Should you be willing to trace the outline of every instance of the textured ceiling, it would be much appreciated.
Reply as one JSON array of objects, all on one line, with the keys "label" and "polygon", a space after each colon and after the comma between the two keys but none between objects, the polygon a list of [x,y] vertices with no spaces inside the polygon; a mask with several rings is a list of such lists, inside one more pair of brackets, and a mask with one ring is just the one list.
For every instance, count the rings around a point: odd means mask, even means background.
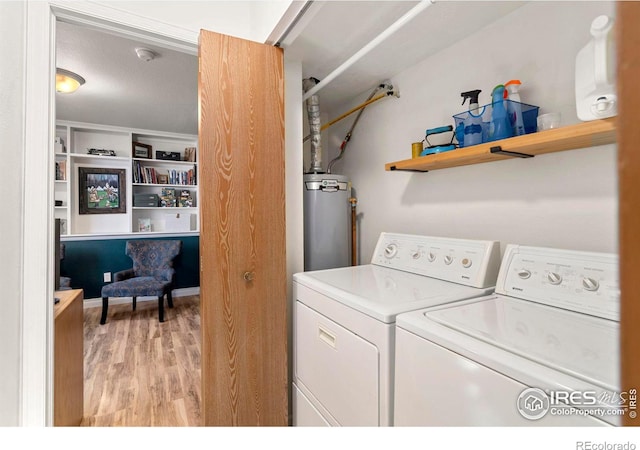
[{"label": "textured ceiling", "polygon": [[[56,66],[75,72],[85,78],[86,84],[73,94],[56,94],[56,115],[57,119],[193,134],[197,134],[197,86],[198,62],[196,56],[138,42],[85,27],[58,22],[56,29]],[[149,48],[159,55],[154,60],[146,62],[138,58],[135,51],[137,47]]]}]

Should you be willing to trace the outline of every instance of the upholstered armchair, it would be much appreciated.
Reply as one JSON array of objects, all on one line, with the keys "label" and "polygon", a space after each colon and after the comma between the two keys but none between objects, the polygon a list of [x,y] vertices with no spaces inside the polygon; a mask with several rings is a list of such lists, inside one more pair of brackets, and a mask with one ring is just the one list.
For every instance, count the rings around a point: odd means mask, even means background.
[{"label": "upholstered armchair", "polygon": [[133,260],[133,268],[114,273],[114,282],[102,287],[102,313],[100,323],[105,325],[108,311],[108,301],[110,297],[132,297],[133,310],[136,310],[136,300],[138,296],[158,296],[159,321],[164,323],[164,297],[167,296],[168,307],[173,308],[172,293],[175,271],[173,267],[173,260],[180,254],[182,247],[182,240],[138,240],[126,242],[126,254]]},{"label": "upholstered armchair", "polygon": [[[59,276],[59,290],[67,290],[71,289],[71,278],[63,276]],[[62,262],[65,256],[65,245],[64,243],[60,243],[59,258]]]}]

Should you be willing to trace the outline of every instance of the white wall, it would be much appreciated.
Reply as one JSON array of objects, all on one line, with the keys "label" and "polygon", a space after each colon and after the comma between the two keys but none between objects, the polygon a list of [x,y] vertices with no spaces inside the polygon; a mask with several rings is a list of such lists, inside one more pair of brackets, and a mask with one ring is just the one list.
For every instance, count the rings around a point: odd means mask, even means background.
[{"label": "white wall", "polygon": [[292,0],[263,0],[261,1],[252,1],[251,16],[251,31],[253,40],[260,42],[265,42],[278,23],[283,17],[292,3]]},{"label": "white wall", "polygon": [[[411,143],[422,139],[426,129],[453,123],[451,116],[462,111],[460,92],[481,88],[480,104],[489,103],[492,87],[516,77],[522,81],[522,102],[541,106],[540,112],[561,111],[564,125],[578,122],[575,110],[574,79],[575,56],[590,38],[590,22],[599,14],[615,15],[614,3],[570,2],[532,2],[474,34],[394,77],[391,82],[401,90],[401,98],[385,100],[367,109],[360,120],[343,160],[334,166],[334,172],[349,175],[357,192],[360,230],[360,264],[369,261],[380,232],[389,231],[464,238],[496,240],[509,243],[610,252],[617,252],[617,194],[616,145],[611,145],[513,160],[440,170],[427,173],[384,172],[384,163],[411,158]],[[333,155],[351,122],[332,127],[329,148]],[[330,114],[335,116],[354,105],[349,104]]]},{"label": "white wall", "polygon": [[[293,353],[292,318],[294,302],[292,286],[292,281],[293,274],[304,270],[304,258],[303,245],[304,239],[302,210],[303,206],[302,171],[302,147],[301,143],[303,136],[302,104],[302,68],[300,62],[288,60],[285,52],[284,64],[285,74],[285,142],[286,154],[285,158],[286,176],[285,184],[286,190],[286,228],[287,294],[288,302],[287,313],[288,335],[288,366],[290,380],[293,375]],[[291,405],[291,392],[289,392],[289,405]]]},{"label": "white wall", "polygon": [[21,243],[22,237],[23,185],[23,153],[19,150],[24,147],[23,130],[23,97],[24,93],[23,76],[25,65],[24,55],[25,35],[25,4],[19,1],[0,2],[0,28],[13,38],[0,40],[0,78],[4,86],[0,93],[0,142],[2,142],[2,158],[4,167],[9,168],[0,179],[0,191],[7,193],[3,201],[6,213],[2,215],[1,224],[2,238],[0,242],[0,285],[4,291],[0,318],[0,365],[3,380],[0,384],[0,426],[15,426],[19,424],[20,350],[20,320],[22,289],[22,254]]}]

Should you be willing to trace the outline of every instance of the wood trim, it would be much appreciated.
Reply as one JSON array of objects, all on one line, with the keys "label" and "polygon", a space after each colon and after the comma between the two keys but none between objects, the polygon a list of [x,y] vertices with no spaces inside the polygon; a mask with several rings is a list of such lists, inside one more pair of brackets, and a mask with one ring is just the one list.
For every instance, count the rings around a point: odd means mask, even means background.
[{"label": "wood trim", "polygon": [[[640,176],[640,152],[638,148],[640,141],[640,128],[638,124],[638,105],[640,105],[640,90],[637,85],[640,78],[640,28],[640,2],[618,2],[617,17],[619,21],[617,29],[618,89],[619,108],[618,131],[619,214],[619,240],[621,300],[621,334],[620,338],[621,356],[621,390],[628,392],[632,389],[640,389],[640,309],[640,266],[638,258],[640,254],[640,194],[639,184]],[[640,419],[625,414],[623,425],[640,425]]]},{"label": "wood trim", "polygon": [[55,322],[55,336],[54,359],[55,363],[54,378],[54,426],[79,426],[83,420],[84,397],[84,375],[83,344],[84,340],[83,321],[83,293],[81,289],[56,292],[56,297],[60,298],[60,303],[54,306]]}]

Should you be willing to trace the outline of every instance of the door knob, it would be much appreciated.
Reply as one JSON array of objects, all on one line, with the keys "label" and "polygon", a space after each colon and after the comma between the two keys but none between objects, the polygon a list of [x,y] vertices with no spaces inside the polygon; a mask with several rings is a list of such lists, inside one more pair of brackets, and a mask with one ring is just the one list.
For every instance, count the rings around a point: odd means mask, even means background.
[{"label": "door knob", "polygon": [[248,271],[243,274],[243,276],[244,280],[248,282],[253,281],[254,277],[254,273]]}]

